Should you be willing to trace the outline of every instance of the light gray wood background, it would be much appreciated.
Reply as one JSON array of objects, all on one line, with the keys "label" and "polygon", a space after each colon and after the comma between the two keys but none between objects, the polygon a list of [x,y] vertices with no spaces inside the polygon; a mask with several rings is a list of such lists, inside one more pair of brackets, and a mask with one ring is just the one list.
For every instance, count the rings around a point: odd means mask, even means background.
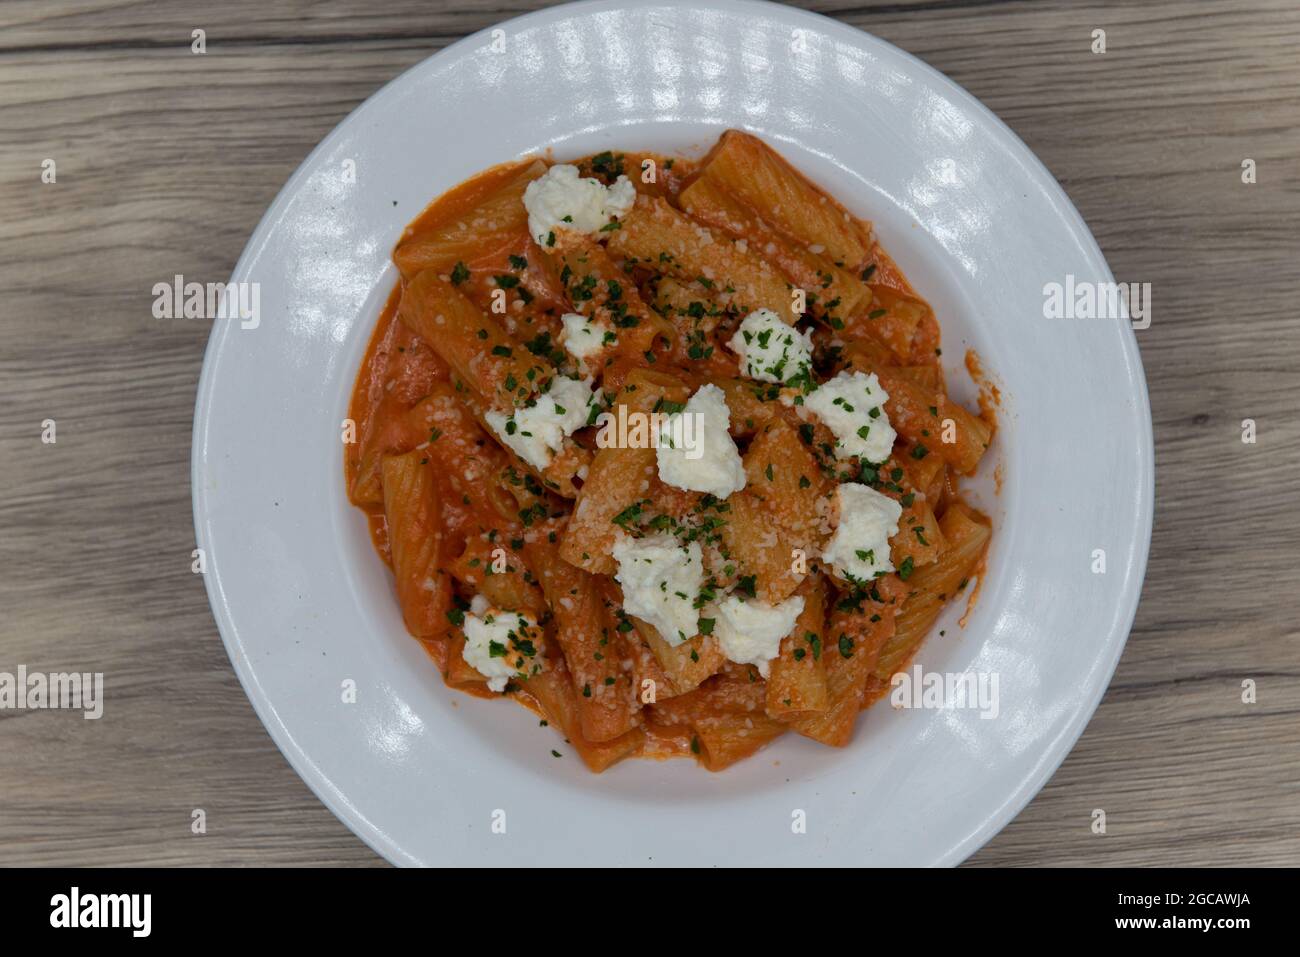
[{"label": "light gray wood background", "polygon": [[[5,0],[0,12],[0,670],[101,670],[109,675],[111,718],[89,723],[75,713],[0,711],[0,864],[382,864],[318,802],[275,749],[235,679],[189,558],[193,543],[188,469],[193,401],[209,324],[153,321],[151,284],[174,275],[224,281],[263,210],[310,149],[359,102],[399,72],[463,35],[543,4],[525,0],[142,2],[135,0]],[[1300,389],[1295,366],[1300,359],[1300,7],[1292,0],[1087,5],[1009,0],[805,3],[895,43],[957,80],[1007,121],[1058,177],[1090,225],[1119,280],[1153,283],[1154,324],[1139,337],[1151,392],[1157,444],[1157,516],[1148,578],[1133,634],[1108,693],[1082,739],[1042,793],[971,864],[1300,864],[1300,553]],[[208,834],[190,835],[191,809],[207,810]],[[56,158],[58,184],[41,185],[40,162]],[[207,55],[190,54],[192,29],[207,30]],[[58,444],[40,443],[43,419],[58,420]],[[1092,809],[1106,809],[1108,834],[1090,833]],[[1241,419],[1258,421],[1258,443],[1242,444]],[[1258,682],[1258,704],[1241,703],[1244,678]],[[1244,158],[1258,162],[1258,183],[1241,183]],[[1092,30],[1106,30],[1107,53],[1090,52]]]}]

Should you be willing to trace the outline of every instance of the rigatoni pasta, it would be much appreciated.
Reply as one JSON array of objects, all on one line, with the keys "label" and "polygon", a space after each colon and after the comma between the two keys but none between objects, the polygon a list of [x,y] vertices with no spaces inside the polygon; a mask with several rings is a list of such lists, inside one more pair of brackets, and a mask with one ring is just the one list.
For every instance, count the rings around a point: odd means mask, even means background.
[{"label": "rigatoni pasta", "polygon": [[708,770],[722,770],[789,731],[837,748],[850,742],[858,714],[907,666],[940,613],[980,572],[992,527],[961,498],[960,477],[974,473],[995,435],[994,422],[949,397],[939,356],[939,320],[882,249],[871,228],[755,136],[729,130],[700,161],[610,151],[562,165],[533,159],[488,170],[435,201],[406,231],[393,254],[401,276],[358,375],[350,412],[357,434],[344,453],[349,498],[369,516],[375,547],[392,569],[405,627],[425,645],[448,686],[477,696],[512,697],[565,737],[554,754],[572,753],[597,773],[626,757],[692,757]]}]

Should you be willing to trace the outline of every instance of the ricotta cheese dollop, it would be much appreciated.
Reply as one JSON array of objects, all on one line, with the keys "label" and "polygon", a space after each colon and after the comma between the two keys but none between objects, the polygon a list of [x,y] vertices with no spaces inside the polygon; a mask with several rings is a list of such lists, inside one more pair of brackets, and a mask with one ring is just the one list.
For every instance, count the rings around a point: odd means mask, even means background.
[{"label": "ricotta cheese dollop", "polygon": [[697,634],[699,613],[695,604],[704,579],[702,552],[698,541],[684,546],[669,534],[658,533],[638,540],[620,534],[611,551],[619,567],[614,577],[622,587],[625,611],[653,626],[669,645],[677,646]]},{"label": "ricotta cheese dollop", "polygon": [[462,651],[463,660],[488,679],[489,690],[502,693],[511,678],[525,678],[541,670],[542,656],[542,629],[528,616],[515,612],[508,612],[488,607],[487,600],[479,601],[482,596],[477,596],[469,612],[465,616],[463,629],[466,641]]},{"label": "ricotta cheese dollop", "polygon": [[561,318],[564,330],[562,344],[565,350],[580,362],[584,362],[596,355],[605,347],[607,334],[612,331],[606,324],[592,321],[578,313],[566,313]]},{"label": "ricotta cheese dollop", "polygon": [[485,419],[504,443],[530,465],[539,470],[545,469],[553,457],[561,448],[566,437],[587,424],[593,399],[592,380],[555,376],[549,389],[531,398],[529,403],[509,414],[492,410],[485,413]]},{"label": "ricotta cheese dollop", "polygon": [[873,464],[881,463],[889,457],[897,436],[883,407],[889,396],[880,384],[876,375],[856,371],[840,373],[803,397],[803,406],[817,416],[836,436],[835,451],[837,458],[859,457]]},{"label": "ricotta cheese dollop", "polygon": [[632,208],[636,197],[635,187],[624,175],[608,188],[595,178],[582,178],[576,165],[560,164],[550,167],[543,176],[530,183],[525,190],[523,201],[529,216],[529,229],[535,240],[543,247],[555,245],[551,233],[567,230],[589,235],[597,233],[615,217],[622,217]]},{"label": "ricotta cheese dollop", "polygon": [[776,605],[754,600],[744,601],[733,595],[706,610],[705,617],[711,610],[715,616],[712,633],[717,639],[725,656],[732,662],[755,665],[764,678],[769,677],[770,661],[779,655],[781,642],[793,630],[797,619],[804,609],[804,597],[794,596]]},{"label": "ricotta cheese dollop", "polygon": [[880,575],[894,570],[890,555],[889,539],[897,533],[902,507],[897,501],[864,485],[844,482],[837,489],[839,517],[834,533],[824,549],[822,557],[843,579],[865,583]]},{"label": "ricotta cheese dollop", "polygon": [[736,445],[729,433],[730,411],[722,390],[711,383],[703,386],[692,395],[681,412],[670,414],[662,425],[655,450],[660,481],[681,489],[707,493],[723,499],[745,487],[746,477],[743,462]]},{"label": "ricotta cheese dollop", "polygon": [[778,314],[768,309],[759,309],[745,317],[728,343],[730,349],[738,355],[742,375],[758,380],[775,383],[784,383],[802,374],[807,374],[811,367],[813,345],[810,331],[800,332],[783,321]]}]

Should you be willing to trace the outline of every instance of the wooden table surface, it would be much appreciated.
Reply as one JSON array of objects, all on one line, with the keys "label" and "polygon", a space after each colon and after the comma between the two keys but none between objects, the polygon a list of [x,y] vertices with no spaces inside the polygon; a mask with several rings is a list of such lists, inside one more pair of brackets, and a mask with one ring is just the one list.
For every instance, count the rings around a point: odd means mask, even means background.
[{"label": "wooden table surface", "polygon": [[[153,320],[151,285],[176,274],[224,281],[261,214],[307,152],[359,102],[403,70],[461,36],[543,4],[527,0],[140,2],[136,0],[5,0],[0,18],[0,669],[105,671],[112,719],[85,722],[77,712],[0,710],[0,864],[382,864],[292,772],[255,716],[232,671],[192,564],[189,453],[195,390],[210,324]],[[1051,168],[1089,223],[1119,280],[1152,283],[1153,324],[1138,335],[1150,387],[1157,447],[1157,511],[1149,571],[1134,630],[1108,693],[1079,743],[1035,801],[969,862],[976,865],[1300,865],[1300,496],[1296,492],[1300,437],[1300,7],[1292,0],[1078,4],[1008,0],[804,3],[887,39],[952,77],[1000,115]],[[191,834],[192,809],[207,811],[207,834]],[[193,29],[206,30],[207,54],[191,54]],[[57,420],[57,444],[41,443],[44,419]],[[1242,419],[1256,420],[1257,442],[1242,443]],[[57,183],[40,182],[45,158],[56,160]],[[1107,812],[1107,834],[1090,829],[1095,808]],[[1106,53],[1091,52],[1095,29],[1106,30]],[[1256,161],[1257,183],[1242,183],[1245,159]],[[1256,684],[1257,703],[1242,703],[1243,680]]]}]

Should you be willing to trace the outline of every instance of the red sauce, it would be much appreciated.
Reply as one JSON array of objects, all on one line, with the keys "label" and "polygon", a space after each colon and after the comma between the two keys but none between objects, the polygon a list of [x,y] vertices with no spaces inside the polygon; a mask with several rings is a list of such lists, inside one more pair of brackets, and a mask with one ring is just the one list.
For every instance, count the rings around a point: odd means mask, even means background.
[{"label": "red sauce", "polygon": [[[440,383],[450,381],[450,372],[445,362],[397,317],[404,284],[400,279],[389,295],[370,340],[349,403],[349,416],[355,426],[355,441],[345,447],[345,478],[351,500],[366,513],[374,547],[386,563],[392,565],[382,501],[373,473],[374,464],[386,453],[410,450],[429,438],[405,415]],[[535,160],[530,159],[495,166],[438,197],[406,227],[398,246],[468,215]],[[674,199],[694,174],[698,164],[647,153],[625,153],[625,172],[641,192]],[[482,302],[490,294],[492,273],[506,270],[512,256],[522,256],[533,263],[535,250],[525,228],[504,237],[500,246],[466,264],[471,273],[461,288],[472,299]],[[657,725],[648,720],[643,727],[646,737],[635,756],[661,758],[688,756],[695,750],[689,727]],[[506,320],[513,334],[524,340],[534,331],[555,329],[564,298],[549,299],[543,283],[532,306]],[[920,298],[890,255],[874,241],[867,261],[876,265],[870,282]],[[966,353],[966,367],[979,387],[981,416],[993,424],[995,410],[1000,407],[1000,393],[984,374],[974,351]],[[918,328],[913,345],[913,364],[938,366],[939,326],[933,322]],[[451,638],[418,638],[442,674],[446,677]],[[540,717],[547,717],[542,703],[524,684],[509,694]],[[455,519],[460,524],[501,525],[501,515],[476,512]],[[639,181],[643,158],[656,162],[657,182],[649,184]],[[482,686],[457,682],[456,689],[484,698],[500,697]],[[868,702],[885,693],[889,687],[868,687]],[[979,591],[978,583],[969,598],[963,627]],[[715,374],[734,374],[734,360],[727,356],[728,366]],[[983,557],[975,573],[983,580]],[[696,373],[710,371],[697,362]],[[457,497],[455,511],[464,512]]]},{"label": "red sauce", "polygon": [[972,349],[968,349],[965,355],[964,364],[969,374],[979,390],[979,397],[978,401],[982,417],[991,425],[996,425],[996,414],[1001,408],[1001,394],[999,389],[984,369],[978,354]]}]

